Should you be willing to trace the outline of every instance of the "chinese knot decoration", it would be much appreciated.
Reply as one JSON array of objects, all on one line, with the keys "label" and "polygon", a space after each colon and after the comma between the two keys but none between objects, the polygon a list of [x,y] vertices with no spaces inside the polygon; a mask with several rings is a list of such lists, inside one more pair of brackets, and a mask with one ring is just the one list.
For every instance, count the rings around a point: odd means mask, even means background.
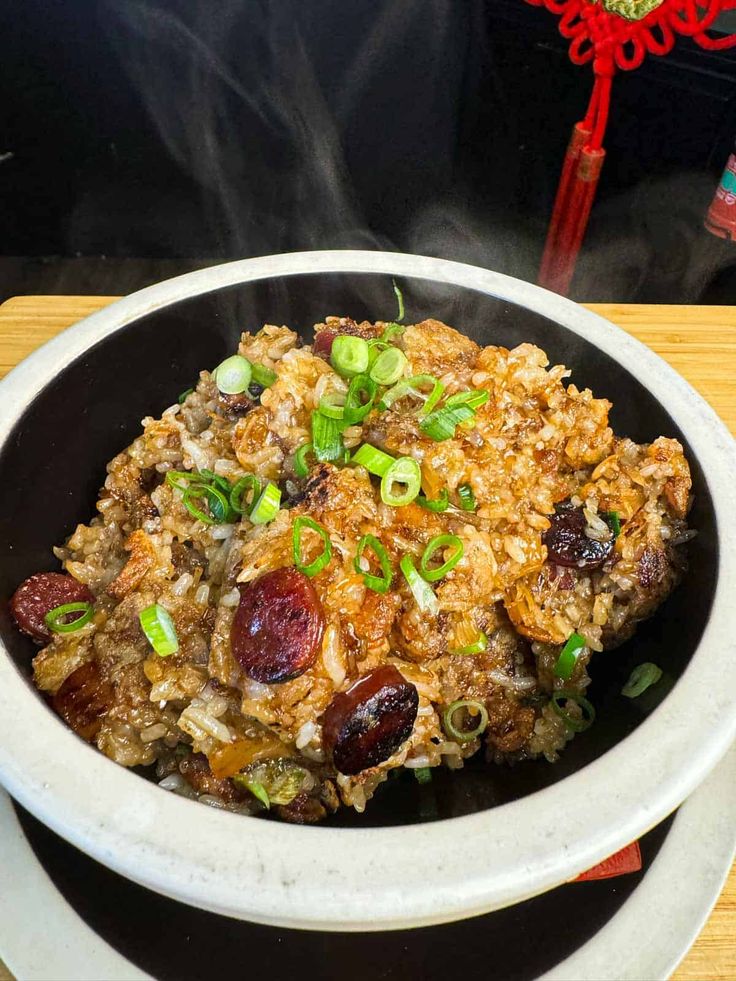
[{"label": "chinese knot decoration", "polygon": [[678,34],[690,38],[705,49],[716,50],[736,46],[736,35],[712,35],[711,29],[716,19],[723,11],[736,8],[736,0],[579,0],[525,0],[532,5],[543,7],[560,18],[559,31],[569,42],[569,57],[575,65],[592,65],[594,84],[586,116],[574,128],[565,158],[539,275],[541,285],[563,294],[568,292],[592,207],[605,155],[603,144],[608,118],[613,77],[618,72],[639,68],[648,54],[665,56],[673,49]]}]

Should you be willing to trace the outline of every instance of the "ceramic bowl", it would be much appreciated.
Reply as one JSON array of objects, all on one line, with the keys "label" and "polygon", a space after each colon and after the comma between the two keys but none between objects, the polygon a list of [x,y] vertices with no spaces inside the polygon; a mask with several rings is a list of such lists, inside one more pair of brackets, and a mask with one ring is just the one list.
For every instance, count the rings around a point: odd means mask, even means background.
[{"label": "ceramic bowl", "polygon": [[[574,382],[612,400],[612,428],[643,443],[663,434],[681,439],[693,468],[695,502],[690,522],[700,533],[689,546],[690,572],[674,595],[625,647],[593,658],[590,697],[597,709],[597,723],[568,747],[559,763],[529,762],[513,768],[485,766],[480,760],[421,787],[408,776],[383,785],[363,816],[344,811],[320,827],[300,827],[217,811],[166,793],[141,774],[120,768],[73,734],[51,711],[29,683],[33,645],[13,628],[4,602],[0,615],[0,780],[40,820],[91,856],[143,885],[190,904],[253,921],[303,928],[369,930],[429,925],[500,908],[549,889],[605,858],[665,818],[704,778],[736,736],[736,646],[731,589],[736,577],[736,449],[723,424],[686,382],[647,348],[611,324],[567,300],[517,280],[471,266],[430,258],[374,252],[301,253],[234,262],[176,278],[129,296],[72,327],[29,357],[0,384],[0,534],[5,545],[0,561],[0,595],[5,601],[25,576],[54,566],[50,548],[91,515],[106,463],[137,434],[143,415],[161,413],[205,366],[213,366],[235,347],[240,332],[268,322],[288,324],[310,338],[311,325],[329,314],[389,319],[394,309],[391,276],[401,283],[412,322],[434,315],[484,343],[534,342],[572,369]],[[619,694],[634,663],[652,659],[666,669],[663,682],[635,701]]]}]

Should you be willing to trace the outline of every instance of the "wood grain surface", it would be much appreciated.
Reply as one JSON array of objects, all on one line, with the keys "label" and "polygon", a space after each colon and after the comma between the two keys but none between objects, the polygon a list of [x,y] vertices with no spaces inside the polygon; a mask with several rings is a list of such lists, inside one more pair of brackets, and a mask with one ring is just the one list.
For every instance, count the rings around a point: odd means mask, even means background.
[{"label": "wood grain surface", "polygon": [[[736,436],[736,307],[716,306],[704,307],[692,306],[591,304],[590,308],[618,325],[644,342],[680,372],[716,410]],[[70,325],[113,301],[118,297],[74,296],[31,296],[13,298],[0,305],[0,377],[37,347]],[[736,869],[735,865],[720,898],[698,939],[673,976],[673,981],[736,981]],[[11,977],[0,960],[0,981],[9,981]],[[686,883],[673,883],[673,888],[686,888]],[[0,923],[0,947],[2,943],[2,927]]]}]

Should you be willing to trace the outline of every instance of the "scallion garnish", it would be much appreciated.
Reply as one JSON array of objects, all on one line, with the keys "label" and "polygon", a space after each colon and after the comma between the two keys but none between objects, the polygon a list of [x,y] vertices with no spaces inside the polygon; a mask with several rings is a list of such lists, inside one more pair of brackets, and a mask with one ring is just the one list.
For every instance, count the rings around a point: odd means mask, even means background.
[{"label": "scallion garnish", "polygon": [[[245,475],[238,480],[233,486],[230,492],[229,499],[229,503],[232,510],[238,515],[242,515],[248,512],[250,508],[254,505],[261,492],[262,488],[260,480],[255,475]],[[249,492],[250,494],[250,501],[244,501],[244,495]]]},{"label": "scallion garnish", "polygon": [[387,323],[381,336],[383,342],[388,344],[391,340],[394,334],[402,335],[406,328],[397,322]]},{"label": "scallion garnish", "polygon": [[379,355],[370,371],[370,377],[375,383],[385,386],[393,385],[401,378],[408,364],[408,360],[403,351],[395,347],[390,347]]},{"label": "scallion garnish", "polygon": [[178,397],[177,401],[180,405],[184,403],[188,396],[194,392],[194,388],[189,388],[181,393]]},{"label": "scallion garnish", "polygon": [[[423,578],[429,582],[435,582],[445,577],[458,563],[464,554],[464,547],[462,541],[456,534],[442,534],[432,538],[427,545],[420,561],[420,572]],[[430,568],[429,564],[438,550],[452,548],[451,556],[438,567]]]},{"label": "scallion garnish", "polygon": [[166,482],[171,486],[182,492],[186,491],[191,484],[206,483],[206,479],[199,473],[195,471],[183,471],[171,470],[166,473],[165,478]]},{"label": "scallion garnish", "polygon": [[[582,732],[589,728],[594,722],[596,713],[592,704],[584,697],[575,691],[567,689],[558,689],[552,693],[550,702],[554,711],[562,720],[566,727],[576,732]],[[562,701],[571,701],[580,707],[583,713],[582,719],[571,714],[561,705]]]},{"label": "scallion garnish", "polygon": [[269,795],[263,784],[242,773],[238,773],[231,778],[236,785],[248,790],[255,797],[269,810],[271,805]]},{"label": "scallion garnish", "polygon": [[446,400],[446,405],[452,407],[460,405],[465,405],[475,411],[489,400],[490,396],[488,391],[480,389],[469,391],[463,391],[449,396]]},{"label": "scallion garnish", "polygon": [[411,556],[405,554],[400,561],[400,568],[421,611],[431,613],[436,616],[439,612],[439,603],[431,586],[424,580],[415,567]]},{"label": "scallion garnish", "polygon": [[298,477],[303,478],[307,476],[309,472],[309,466],[307,462],[307,456],[313,452],[313,445],[310,441],[301,445],[297,450],[294,456],[294,472]]},{"label": "scallion garnish", "polygon": [[458,486],[458,496],[460,500],[460,508],[465,511],[471,512],[476,510],[476,502],[472,488],[470,484],[465,483]]},{"label": "scallion garnish", "polygon": [[[206,524],[213,524],[222,523],[227,520],[229,512],[229,500],[217,487],[203,482],[193,482],[184,490],[182,502],[187,511],[194,517]],[[206,501],[209,510],[209,514],[205,512],[193,502],[197,500]]]},{"label": "scallion garnish", "polygon": [[337,373],[344,377],[352,377],[356,375],[365,373],[369,364],[369,349],[366,339],[350,335],[339,335],[333,340],[330,359],[332,366]]},{"label": "scallion garnish", "polygon": [[619,513],[615,511],[603,512],[603,516],[607,521],[613,533],[614,539],[618,538],[621,533],[621,525]]},{"label": "scallion garnish", "polygon": [[661,678],[663,674],[662,669],[652,662],[644,662],[633,669],[629,678],[626,684],[622,689],[621,693],[628,698],[635,698],[639,696],[651,686],[657,683]]},{"label": "scallion garnish", "polygon": [[568,639],[562,649],[555,665],[554,672],[555,676],[564,680],[570,680],[580,655],[586,649],[586,640],[582,636],[575,632],[573,632]]},{"label": "scallion garnish", "polygon": [[449,506],[449,497],[447,489],[444,487],[438,499],[428,499],[425,495],[419,494],[415,501],[424,509],[437,513],[444,512]]},{"label": "scallion garnish", "polygon": [[[53,632],[63,634],[75,632],[90,622],[93,616],[93,608],[91,602],[79,601],[60,605],[54,608],[44,615],[44,621],[47,627]],[[79,614],[70,621],[66,618],[75,614]]]},{"label": "scallion garnish", "polygon": [[398,307],[396,321],[398,324],[404,319],[405,313],[403,294],[401,290],[396,284],[395,280],[392,280],[393,289],[397,300],[397,307]]},{"label": "scallion garnish", "polygon": [[369,375],[362,374],[354,377],[351,381],[345,399],[343,420],[349,426],[362,422],[372,409],[377,391],[377,384]]},{"label": "scallion garnish", "polygon": [[[489,719],[486,707],[480,701],[469,699],[453,701],[445,710],[443,714],[443,726],[448,736],[460,742],[469,742],[479,737],[484,732],[488,725]],[[465,720],[473,720],[477,715],[477,722],[472,729],[460,728],[455,724],[455,716],[459,711],[463,711]]]},{"label": "scallion garnish", "polygon": [[431,767],[419,767],[412,769],[416,780],[419,784],[429,784],[432,780]]},{"label": "scallion garnish", "polygon": [[220,392],[231,395],[240,394],[246,391],[251,382],[252,368],[250,361],[240,355],[233,355],[222,362],[214,371],[212,376]]},{"label": "scallion garnish", "polygon": [[256,501],[251,510],[249,517],[251,522],[255,525],[265,524],[271,521],[277,514],[280,508],[281,492],[279,488],[272,482],[268,482]]},{"label": "scallion garnish", "polygon": [[377,338],[372,338],[367,341],[369,349],[369,369],[374,365],[380,354],[384,351],[388,350],[391,346],[387,341]]},{"label": "scallion garnish", "polygon": [[[364,583],[369,589],[382,594],[387,592],[391,585],[393,577],[393,573],[388,553],[380,541],[373,535],[367,534],[359,541],[353,563],[355,571],[362,575]],[[367,572],[363,569],[361,561],[366,549],[370,549],[377,557],[382,573],[380,577]]]},{"label": "scallion garnish", "polygon": [[473,409],[466,405],[449,406],[445,405],[426,416],[420,423],[420,428],[423,433],[436,441],[443,441],[454,437],[457,426],[473,418],[475,414]]},{"label": "scallion garnish", "polygon": [[[315,576],[327,566],[331,558],[332,552],[332,545],[328,532],[319,524],[308,516],[298,516],[294,523],[292,536],[294,564],[297,569],[310,577]],[[303,562],[301,537],[303,528],[310,529],[318,534],[322,540],[323,544],[322,552],[310,563]]]},{"label": "scallion garnish", "polygon": [[335,461],[341,458],[344,452],[344,447],[341,434],[341,420],[330,418],[319,412],[312,412],[312,441],[314,453],[317,460],[321,462]]},{"label": "scallion garnish", "polygon": [[488,641],[487,635],[482,631],[480,631],[478,638],[475,642],[453,650],[451,653],[457,655],[471,655],[483,652],[487,649]]},{"label": "scallion garnish", "polygon": [[339,420],[343,420],[344,414],[346,397],[344,393],[338,392],[329,392],[321,397],[319,404],[319,412],[324,416],[330,419]]},{"label": "scallion garnish", "polygon": [[277,379],[277,373],[261,364],[252,364],[252,382],[259,385],[264,388],[270,387]]},{"label": "scallion garnish", "polygon": [[395,458],[384,452],[369,444],[362,444],[352,456],[352,463],[362,466],[371,473],[377,476],[383,477],[395,462]]},{"label": "scallion garnish", "polygon": [[156,653],[162,657],[177,653],[179,649],[179,644],[176,632],[171,616],[165,608],[156,602],[140,612],[139,621],[144,634]]},{"label": "scallion garnish", "polygon": [[[423,402],[419,414],[426,415],[432,410],[441,397],[444,390],[443,384],[432,375],[417,375],[400,381],[390,389],[384,393],[378,407],[382,409],[389,408],[395,401],[407,397],[419,399]],[[421,388],[431,386],[431,391],[426,395]]]},{"label": "scallion garnish", "polygon": [[[395,507],[405,506],[412,502],[418,495],[421,485],[421,471],[418,463],[411,457],[400,457],[393,462],[382,477],[381,482],[381,498],[385,504]],[[403,485],[403,489],[399,488]]]}]

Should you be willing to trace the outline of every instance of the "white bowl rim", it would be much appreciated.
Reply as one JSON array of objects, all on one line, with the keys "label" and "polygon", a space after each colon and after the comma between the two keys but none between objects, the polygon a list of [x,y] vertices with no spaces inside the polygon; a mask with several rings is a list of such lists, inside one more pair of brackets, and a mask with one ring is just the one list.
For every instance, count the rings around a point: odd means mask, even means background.
[{"label": "white bowl rim", "polygon": [[425,279],[486,293],[532,310],[584,337],[627,369],[665,406],[700,462],[711,492],[719,536],[717,586],[708,623],[687,670],[663,703],[632,734],[582,770],[521,800],[464,817],[420,825],[360,829],[300,827],[247,818],[194,805],[117,766],[77,738],[39,699],[8,656],[0,657],[0,778],[11,794],[49,827],[115,871],[176,899],[221,913],[287,927],[339,930],[377,930],[439,923],[483,912],[528,898],[578,874],[632,841],[670,813],[707,776],[736,736],[736,647],[728,591],[736,576],[736,444],[713,410],[673,369],[637,340],[595,314],[562,297],[516,279],[476,267],[436,258],[370,251],[320,251],[245,259],[201,270],[154,285],[106,307],[56,337],[26,359],[0,383],[0,445],[33,399],[62,369],[93,344],[156,309],[227,286],[298,274],[369,273]]}]

